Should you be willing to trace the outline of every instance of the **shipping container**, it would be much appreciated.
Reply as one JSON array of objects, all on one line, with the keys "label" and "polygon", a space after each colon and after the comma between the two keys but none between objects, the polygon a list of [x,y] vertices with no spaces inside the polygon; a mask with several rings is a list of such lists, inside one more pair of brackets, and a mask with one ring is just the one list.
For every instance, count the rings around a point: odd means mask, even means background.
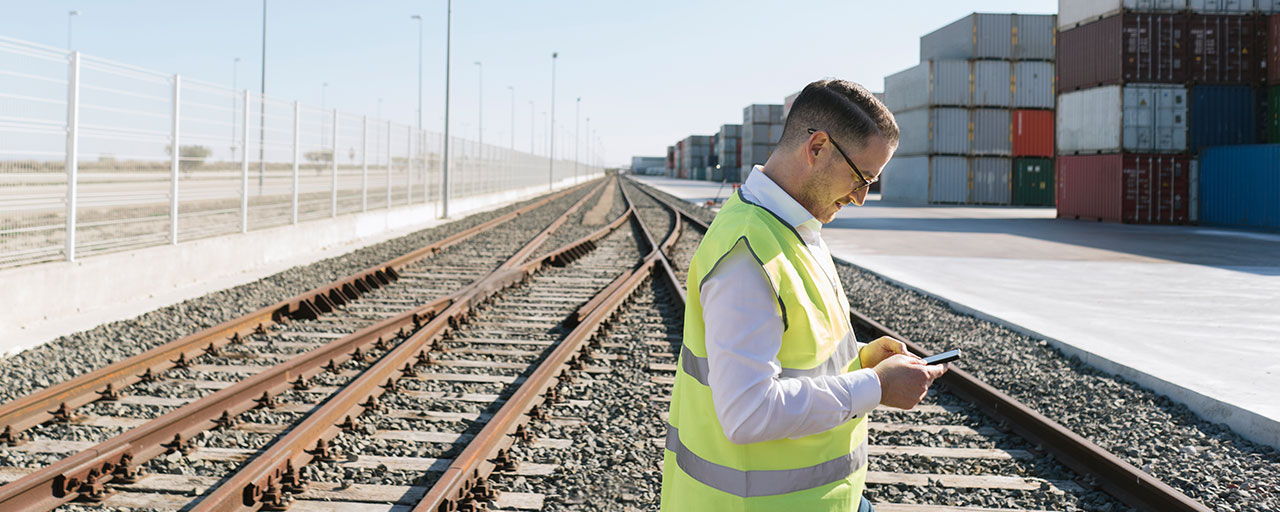
[{"label": "shipping container", "polygon": [[967,202],[969,197],[969,159],[964,157],[956,157],[955,161],[945,160],[940,161],[936,156],[930,170],[930,179],[929,202],[936,204],[962,204]]},{"label": "shipping container", "polygon": [[972,130],[971,145],[971,154],[985,156],[1008,156],[1012,154],[1011,128],[1011,111],[1006,109],[971,109],[970,114],[970,125]]},{"label": "shipping container", "polygon": [[1229,14],[1239,15],[1252,13],[1256,7],[1256,0],[1188,0],[1188,5],[1191,11],[1198,13]]},{"label": "shipping container", "polygon": [[1187,92],[1184,86],[1152,84],[1148,85],[1108,86],[1060,94],[1056,114],[1057,150],[1059,154],[1084,154],[1130,152],[1181,152],[1187,150]]},{"label": "shipping container", "polygon": [[968,106],[970,101],[971,67],[969,61],[957,60],[933,60],[924,62],[912,67],[884,78],[885,96],[885,106],[892,112],[896,113],[928,106]]},{"label": "shipping container", "polygon": [[1126,13],[1060,32],[1057,47],[1057,86],[1059,91],[1065,92],[1105,85],[1125,83],[1184,83],[1188,78],[1185,43],[1189,16],[1180,14]]},{"label": "shipping container", "polygon": [[955,108],[930,108],[914,110],[897,114],[896,119],[899,126],[900,138],[897,154],[907,156],[934,154],[967,155],[970,151],[969,128],[969,113],[967,109]]},{"label": "shipping container", "polygon": [[783,105],[779,104],[753,104],[744,108],[743,115],[743,124],[746,125],[755,123],[760,124],[780,124],[782,121],[782,115]]},{"label": "shipping container", "polygon": [[1053,161],[1048,158],[1018,158],[1013,161],[1012,192],[1012,204],[1026,206],[1054,206],[1055,187]]},{"label": "shipping container", "polygon": [[1053,62],[1028,61],[1018,61],[1013,63],[1012,104],[1013,108],[1042,108],[1051,109],[1055,107],[1054,66]]},{"label": "shipping container", "polygon": [[1280,85],[1273,85],[1268,90],[1267,98],[1263,120],[1264,131],[1268,142],[1276,143],[1280,143]]},{"label": "shipping container", "polygon": [[781,136],[783,125],[779,124],[768,124],[751,123],[743,125],[741,136],[746,143],[757,144],[776,144]]},{"label": "shipping container", "polygon": [[770,144],[749,144],[744,141],[741,150],[741,160],[742,166],[748,169],[755,165],[763,165],[767,160],[771,154],[775,146]]},{"label": "shipping container", "polygon": [[1055,142],[1054,133],[1054,112],[1046,110],[1013,110],[1012,115],[1012,156],[1035,156],[1050,157],[1054,155],[1054,146]]},{"label": "shipping container", "polygon": [[1012,93],[1011,89],[1012,77],[1012,68],[1010,63],[1006,61],[972,61],[971,74],[973,82],[973,92],[970,104],[974,106],[1009,107],[1012,103]]},{"label": "shipping container", "polygon": [[1013,59],[1013,19],[1016,15],[1006,14],[989,14],[973,13],[920,38],[920,61],[933,59]]},{"label": "shipping container", "polygon": [[1276,230],[1280,229],[1280,144],[1217,147],[1208,149],[1201,155],[1199,179],[1200,219],[1203,224],[1262,228]]},{"label": "shipping container", "polygon": [[726,138],[737,138],[741,137],[742,124],[725,124],[720,127],[720,135]]},{"label": "shipping container", "polygon": [[[957,159],[956,157],[902,156],[896,156],[887,163],[882,171],[881,186],[881,200],[910,203],[923,204],[928,202],[929,180],[931,162],[944,159]],[[961,163],[963,158],[957,158]]]},{"label": "shipping container", "polygon": [[1280,0],[1256,0],[1256,6],[1258,11],[1262,14],[1269,14],[1280,13]]},{"label": "shipping container", "polygon": [[969,161],[971,185],[969,193],[969,204],[1007,205],[1011,204],[1011,162],[1008,158],[974,157]]},{"label": "shipping container", "polygon": [[1057,217],[1061,218],[1147,224],[1187,224],[1190,220],[1190,158],[1184,155],[1138,154],[1113,154],[1109,155],[1063,156],[1056,159],[1056,182]]},{"label": "shipping container", "polygon": [[1188,22],[1187,62],[1190,80],[1202,84],[1253,84],[1262,80],[1266,74],[1266,27],[1263,19],[1253,16],[1211,15],[1192,15]]},{"label": "shipping container", "polygon": [[1280,85],[1280,14],[1276,14],[1268,17],[1268,27],[1267,31],[1268,35],[1268,42],[1266,46],[1268,63],[1267,68],[1268,81],[1273,85]]},{"label": "shipping container", "polygon": [[1188,0],[1059,0],[1057,21],[1059,30],[1064,31],[1121,13],[1122,11],[1147,12],[1162,12],[1169,13],[1185,11],[1188,7]]},{"label": "shipping container", "polygon": [[1258,108],[1259,99],[1254,88],[1247,86],[1216,86],[1203,85],[1192,87],[1190,96],[1189,127],[1189,149],[1196,152],[1201,151],[1210,146],[1252,144],[1257,142]]},{"label": "shipping container", "polygon": [[1014,22],[1015,29],[1014,50],[1013,59],[1018,60],[1051,60],[1055,58],[1055,50],[1057,17],[1053,15],[1016,15]]}]

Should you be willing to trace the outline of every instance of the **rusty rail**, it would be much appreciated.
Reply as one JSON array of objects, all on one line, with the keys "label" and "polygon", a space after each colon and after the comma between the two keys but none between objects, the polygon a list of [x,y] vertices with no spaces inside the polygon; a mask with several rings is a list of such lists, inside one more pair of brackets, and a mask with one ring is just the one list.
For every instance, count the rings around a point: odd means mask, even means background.
[{"label": "rusty rail", "polygon": [[[284,491],[285,487],[303,484],[302,475],[298,470],[314,459],[328,460],[331,455],[326,443],[343,428],[355,428],[363,412],[378,408],[378,397],[390,390],[394,390],[399,379],[415,372],[413,362],[430,360],[431,342],[446,334],[470,315],[475,307],[491,299],[501,290],[525,280],[532,271],[540,268],[555,256],[564,254],[565,250],[556,251],[531,262],[521,262],[591,196],[589,195],[536,236],[497,270],[460,292],[452,304],[377,361],[271,445],[190,508],[194,511],[223,511],[252,510],[261,507],[286,507],[290,499]],[[579,245],[599,239],[613,230],[607,226],[574,244]]]},{"label": "rusty rail", "polygon": [[[974,404],[990,417],[1004,421],[1018,435],[1044,447],[1066,466],[1080,474],[1094,476],[1104,490],[1126,504],[1140,510],[1210,512],[1209,508],[1134,466],[1008,395],[981,381],[967,372],[951,367],[940,380],[959,396]],[[899,333],[872,319],[860,311],[851,310],[851,321],[883,335],[903,341],[911,351],[921,356],[933,355],[930,351]],[[649,196],[673,208],[680,209],[654,194]],[[688,216],[705,231],[707,224]]]},{"label": "rusty rail", "polygon": [[[339,364],[367,353],[372,346],[386,347],[389,340],[428,325],[439,325],[431,320],[443,312],[454,309],[478,287],[476,283],[460,291],[384,320],[296,357],[103,442],[89,449],[68,457],[0,487],[0,510],[49,510],[76,498],[99,499],[107,494],[106,484],[115,481],[129,481],[138,477],[136,467],[149,459],[172,450],[182,450],[196,433],[220,426],[230,427],[240,413],[261,406],[270,406],[273,397],[291,388],[307,389],[310,378],[323,371],[336,370]],[[594,194],[588,194],[527,244],[537,247],[558,226]],[[405,255],[392,261],[404,265],[414,260]],[[451,245],[466,238],[455,235],[444,241]],[[492,274],[512,275],[511,270],[499,269]],[[522,258],[529,252],[522,250],[511,259]],[[414,365],[407,363],[403,371],[412,372]],[[567,191],[550,197],[548,201],[562,196]],[[530,211],[523,207],[515,216]],[[539,201],[534,207],[542,205],[547,201]]]},{"label": "rusty rail", "polygon": [[399,278],[397,270],[436,253],[493,227],[520,216],[588,184],[563,191],[384,263],[252,312],[72,379],[35,392],[0,406],[0,443],[15,445],[25,442],[25,430],[99,399],[102,394],[108,394],[153,376],[200,354],[241,340],[272,325],[296,318],[313,319]]}]

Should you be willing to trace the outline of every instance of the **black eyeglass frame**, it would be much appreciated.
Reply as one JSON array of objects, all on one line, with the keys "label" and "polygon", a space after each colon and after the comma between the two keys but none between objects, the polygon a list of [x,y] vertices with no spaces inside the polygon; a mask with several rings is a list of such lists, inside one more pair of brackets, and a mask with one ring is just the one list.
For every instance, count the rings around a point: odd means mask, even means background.
[{"label": "black eyeglass frame", "polygon": [[[868,179],[864,174],[851,160],[830,134],[828,131],[827,133],[828,138],[836,149],[846,161],[857,177],[862,180],[863,184],[853,189],[855,193],[865,188],[869,187],[874,183],[879,182],[879,175],[872,179]],[[819,130],[812,128],[808,128],[807,131],[810,136]]]}]

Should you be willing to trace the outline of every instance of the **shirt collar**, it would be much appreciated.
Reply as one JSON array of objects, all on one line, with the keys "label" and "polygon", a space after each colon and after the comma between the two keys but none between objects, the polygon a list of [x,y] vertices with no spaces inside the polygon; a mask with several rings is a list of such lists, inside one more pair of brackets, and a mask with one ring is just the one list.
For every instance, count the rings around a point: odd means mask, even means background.
[{"label": "shirt collar", "polygon": [[790,195],[763,172],[763,166],[755,165],[742,187],[747,199],[752,201],[774,213],[793,228],[803,226],[818,231],[822,224]]}]

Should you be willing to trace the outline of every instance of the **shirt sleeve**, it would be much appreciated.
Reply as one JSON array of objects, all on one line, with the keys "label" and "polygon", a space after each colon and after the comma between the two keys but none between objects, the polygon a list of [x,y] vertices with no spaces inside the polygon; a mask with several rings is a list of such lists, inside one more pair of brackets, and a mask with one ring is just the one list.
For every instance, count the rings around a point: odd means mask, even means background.
[{"label": "shirt sleeve", "polygon": [[783,323],[776,304],[776,295],[764,271],[743,244],[738,244],[702,282],[700,300],[702,306],[709,371],[708,379],[716,414],[727,438],[732,442],[742,444],[801,437],[829,430],[877,407],[881,397],[879,379],[871,368],[832,376],[783,378],[777,354],[781,346]]}]

